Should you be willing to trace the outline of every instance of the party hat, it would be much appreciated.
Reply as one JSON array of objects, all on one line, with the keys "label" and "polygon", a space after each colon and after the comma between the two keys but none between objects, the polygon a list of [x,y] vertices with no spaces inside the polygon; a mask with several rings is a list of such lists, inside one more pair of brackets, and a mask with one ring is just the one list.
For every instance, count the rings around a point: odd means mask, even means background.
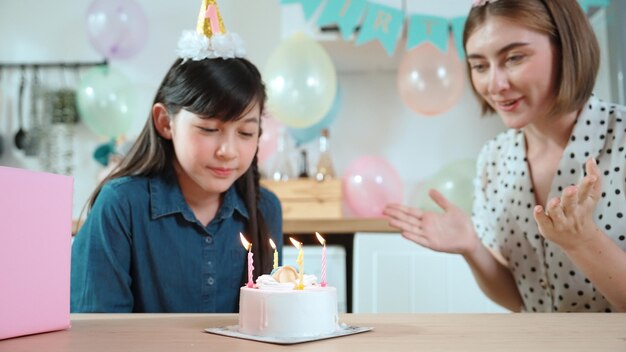
[{"label": "party hat", "polygon": [[221,58],[225,59],[245,56],[245,50],[242,39],[235,33],[227,31],[218,8],[216,0],[203,0],[198,17],[196,31],[184,31],[179,39],[177,52],[178,56],[186,61],[190,59],[197,61],[205,59]]},{"label": "party hat", "polygon": [[222,18],[215,0],[203,0],[201,8],[199,13],[197,26],[196,30],[199,34],[203,34],[210,39],[214,33],[224,33],[226,32]]}]

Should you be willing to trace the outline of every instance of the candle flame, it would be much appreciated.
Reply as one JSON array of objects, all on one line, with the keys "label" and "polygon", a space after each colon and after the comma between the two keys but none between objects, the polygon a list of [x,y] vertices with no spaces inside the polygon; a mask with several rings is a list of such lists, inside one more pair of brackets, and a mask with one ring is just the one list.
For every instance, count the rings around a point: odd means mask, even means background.
[{"label": "candle flame", "polygon": [[252,246],[252,244],[246,240],[242,233],[240,231],[240,236],[241,242],[245,248],[246,250],[250,251]]},{"label": "candle flame", "polygon": [[291,238],[289,238],[292,243],[297,249],[301,249],[302,247],[302,243],[290,237]]},{"label": "candle flame", "polygon": [[276,246],[272,239],[270,238],[269,240],[271,248],[275,250],[276,250]]},{"label": "candle flame", "polygon": [[315,232],[317,238],[319,242],[323,245],[325,245],[326,241],[318,232]]}]

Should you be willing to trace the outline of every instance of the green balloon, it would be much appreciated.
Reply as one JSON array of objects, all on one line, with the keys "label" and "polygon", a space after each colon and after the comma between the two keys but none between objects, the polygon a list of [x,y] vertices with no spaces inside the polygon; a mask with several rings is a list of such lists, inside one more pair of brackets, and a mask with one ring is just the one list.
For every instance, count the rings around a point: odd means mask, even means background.
[{"label": "green balloon", "polygon": [[428,192],[431,189],[436,189],[438,188],[436,184],[433,180],[429,180],[422,184],[417,191],[415,199],[412,203],[415,207],[425,211],[443,212],[439,206],[437,206],[435,202],[429,197]]},{"label": "green balloon", "polygon": [[472,159],[463,159],[448,164],[441,168],[439,172],[428,181],[420,189],[416,197],[415,204],[418,208],[429,211],[437,211],[442,212],[441,208],[428,196],[428,189],[435,189],[441,193],[449,201],[467,213],[471,215],[474,191],[473,182],[476,172],[476,161]]},{"label": "green balloon", "polygon": [[137,115],[136,106],[136,93],[132,84],[123,74],[109,67],[103,66],[98,66],[87,71],[81,80],[77,93],[77,104],[81,118],[92,131],[99,135],[114,138],[127,133]]},{"label": "green balloon", "polygon": [[263,73],[268,95],[268,106],[269,110],[275,118],[287,126],[293,128],[304,128],[312,126],[320,121],[331,109],[337,91],[337,74],[333,63],[326,51],[320,44],[303,34],[299,33],[284,41],[271,55]]}]

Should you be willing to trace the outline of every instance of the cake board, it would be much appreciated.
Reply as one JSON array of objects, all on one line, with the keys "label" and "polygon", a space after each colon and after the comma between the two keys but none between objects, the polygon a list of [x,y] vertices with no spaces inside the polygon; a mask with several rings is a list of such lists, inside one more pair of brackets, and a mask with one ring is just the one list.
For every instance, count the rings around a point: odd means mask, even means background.
[{"label": "cake board", "polygon": [[258,336],[246,334],[239,332],[238,325],[234,325],[214,328],[206,328],[204,332],[231,337],[251,340],[261,342],[284,345],[288,345],[321,340],[339,337],[352,335],[369,331],[373,329],[373,327],[359,327],[342,324],[340,328],[336,331],[331,333],[307,337],[276,337]]}]

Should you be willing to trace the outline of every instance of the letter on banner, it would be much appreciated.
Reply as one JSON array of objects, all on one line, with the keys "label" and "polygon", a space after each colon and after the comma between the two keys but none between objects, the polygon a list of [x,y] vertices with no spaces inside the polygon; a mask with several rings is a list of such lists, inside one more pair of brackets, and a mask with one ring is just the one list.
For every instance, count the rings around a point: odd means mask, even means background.
[{"label": "letter on banner", "polygon": [[365,10],[367,4],[367,0],[329,0],[320,15],[317,21],[317,26],[323,26],[336,23],[341,31],[342,36],[345,40],[349,40],[353,35],[355,30],[359,24]]},{"label": "letter on banner", "polygon": [[406,50],[410,50],[425,41],[430,41],[443,52],[448,51],[448,20],[444,18],[440,17],[417,15],[411,15],[409,22]]},{"label": "letter on banner", "polygon": [[358,37],[355,44],[360,45],[375,39],[379,40],[390,56],[394,53],[397,42],[400,36],[404,20],[404,13],[399,9],[378,4],[370,3],[368,8],[366,17]]}]

